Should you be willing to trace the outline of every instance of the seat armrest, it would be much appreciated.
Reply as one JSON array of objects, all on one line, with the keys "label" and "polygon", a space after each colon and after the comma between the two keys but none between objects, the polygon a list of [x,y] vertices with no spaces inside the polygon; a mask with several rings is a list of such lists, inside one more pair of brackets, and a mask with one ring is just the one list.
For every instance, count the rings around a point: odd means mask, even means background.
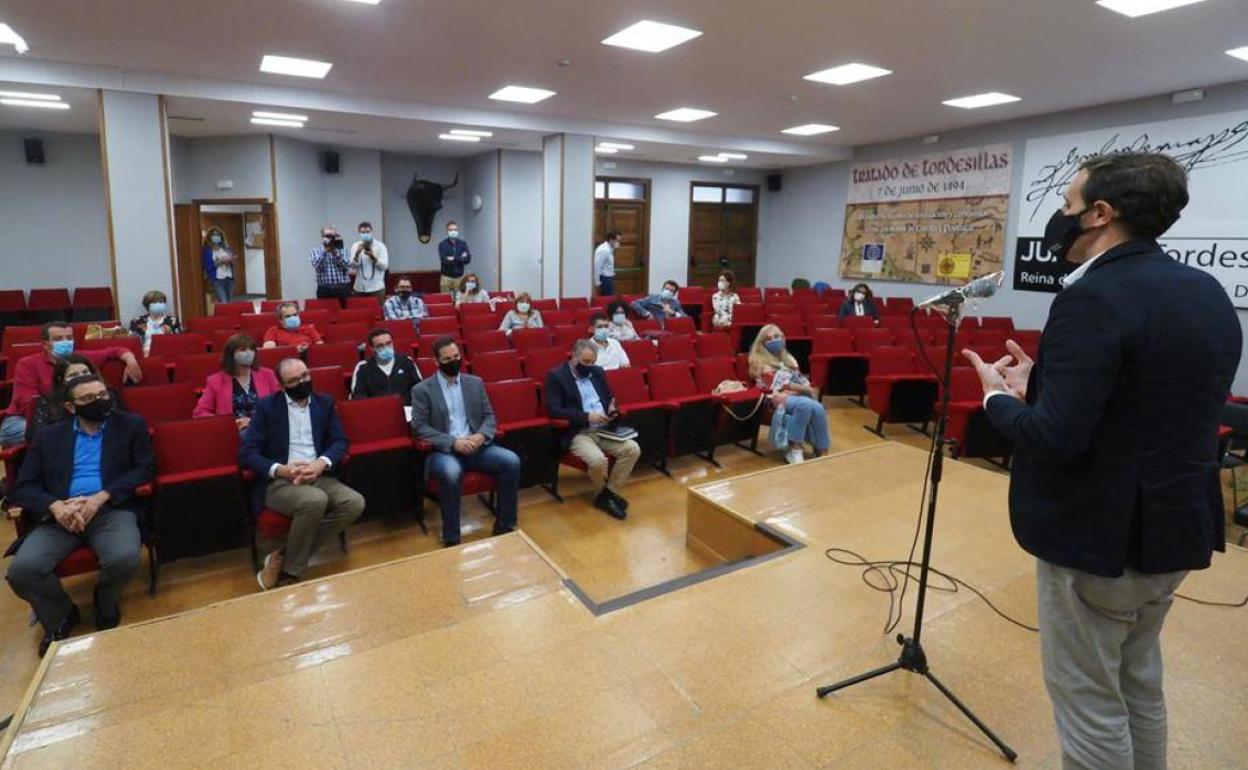
[{"label": "seat armrest", "polygon": [[153,494],[155,490],[155,482],[149,482],[135,487],[135,497],[143,499],[150,498]]}]

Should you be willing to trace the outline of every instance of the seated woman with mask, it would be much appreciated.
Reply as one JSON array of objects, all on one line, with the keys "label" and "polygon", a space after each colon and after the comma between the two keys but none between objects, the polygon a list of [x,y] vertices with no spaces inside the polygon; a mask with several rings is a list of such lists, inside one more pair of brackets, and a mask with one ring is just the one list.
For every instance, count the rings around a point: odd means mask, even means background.
[{"label": "seated woman with mask", "polygon": [[638,340],[639,336],[632,324],[627,317],[627,306],[623,301],[617,300],[608,305],[608,336],[612,339],[623,341]]},{"label": "seated woman with mask", "polygon": [[831,446],[826,412],[817,392],[801,372],[795,359],[786,349],[782,330],[774,324],[767,324],[760,330],[751,347],[749,355],[749,370],[757,387],[769,393],[775,409],[770,429],[773,440],[781,431],[783,420],[788,420],[788,437],[786,460],[790,465],[804,462],[804,441],[810,441],[816,457],[822,456]]},{"label": "seated woman with mask", "polygon": [[255,340],[247,334],[240,333],[230,337],[222,351],[221,370],[208,376],[203,393],[192,413],[193,418],[209,417],[220,415],[232,415],[240,431],[248,427],[257,402],[261,398],[279,391],[281,387],[274,372],[255,363],[257,346]]},{"label": "seated woman with mask", "polygon": [[455,307],[468,303],[489,303],[491,310],[494,306],[494,302],[486,291],[482,288],[479,277],[474,273],[467,273],[460,282],[459,289],[455,296]]},{"label": "seated woman with mask", "polygon": [[873,299],[873,295],[869,287],[864,283],[860,283],[853,288],[838,310],[838,317],[843,318],[850,316],[870,316],[878,321],[880,313]]},{"label": "seated woman with mask", "polygon": [[178,334],[182,332],[182,328],[178,320],[175,316],[168,314],[168,307],[167,296],[159,290],[154,290],[146,293],[142,299],[142,304],[147,312],[131,320],[129,327],[131,333],[142,338],[144,352],[147,353],[150,348],[153,336],[164,334]]},{"label": "seated woman with mask", "polygon": [[522,291],[515,296],[515,308],[505,314],[498,328],[509,335],[513,330],[523,328],[542,328],[544,324],[540,311],[533,308],[530,294]]}]

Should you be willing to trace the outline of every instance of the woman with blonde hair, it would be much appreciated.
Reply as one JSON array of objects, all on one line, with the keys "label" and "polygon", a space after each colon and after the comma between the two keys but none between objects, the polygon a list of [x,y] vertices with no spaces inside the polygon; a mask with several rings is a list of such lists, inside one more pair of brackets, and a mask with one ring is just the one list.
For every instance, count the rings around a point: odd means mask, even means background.
[{"label": "woman with blonde hair", "polygon": [[474,273],[467,273],[460,281],[455,297],[455,306],[458,307],[463,304],[484,302],[489,304],[492,310],[494,306],[494,302],[488,294],[482,287],[479,277]]},{"label": "woman with blonde hair", "polygon": [[804,461],[804,442],[808,441],[813,445],[815,457],[822,456],[831,446],[826,412],[816,389],[811,386],[808,378],[801,373],[798,363],[786,349],[783,331],[773,323],[762,327],[751,346],[749,357],[749,370],[757,387],[769,393],[774,407],[770,433],[774,444],[782,433],[787,419],[787,440],[786,463],[797,464]]}]

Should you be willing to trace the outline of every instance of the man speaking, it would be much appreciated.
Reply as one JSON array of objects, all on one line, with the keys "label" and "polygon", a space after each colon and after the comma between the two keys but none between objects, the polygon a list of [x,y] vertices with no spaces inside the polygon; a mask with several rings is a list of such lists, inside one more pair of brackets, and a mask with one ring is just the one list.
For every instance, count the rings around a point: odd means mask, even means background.
[{"label": "man speaking", "polygon": [[1084,163],[1045,230],[1045,246],[1056,256],[1078,264],[1053,302],[1034,364],[1014,342],[1008,344],[1010,355],[990,365],[972,351],[964,351],[983,381],[988,419],[1015,443],[1009,512],[1015,538],[1036,560],[1042,663],[1061,743],[1064,769],[1152,769],[1166,766],[1166,723],[1159,633],[1175,592],[1189,570],[1209,567],[1213,550],[1225,550],[1216,432],[1241,353],[1241,328],[1225,291],[1212,276],[1169,259],[1155,241],[1178,219],[1189,200],[1184,169],[1166,154],[1128,153],[1093,158]]}]

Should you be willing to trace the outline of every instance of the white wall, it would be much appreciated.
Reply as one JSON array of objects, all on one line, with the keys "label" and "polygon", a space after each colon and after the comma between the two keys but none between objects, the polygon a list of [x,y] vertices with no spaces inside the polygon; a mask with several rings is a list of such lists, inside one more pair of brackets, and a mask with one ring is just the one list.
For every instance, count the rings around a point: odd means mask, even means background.
[{"label": "white wall", "polygon": [[157,95],[105,90],[101,92],[106,142],[107,178],[113,222],[113,236],[118,312],[122,319],[143,311],[139,300],[146,291],[157,289],[174,298],[175,281],[172,262],[171,216],[165,166],[165,127],[161,118],[160,99]]},{"label": "white wall", "polygon": [[[466,233],[473,233],[473,239],[470,243],[473,259],[471,266],[480,277],[483,285],[487,290],[499,288],[498,277],[499,206],[498,201],[499,181],[499,151],[492,151],[468,158],[464,162],[463,181],[464,187],[462,220],[457,220]],[[480,196],[482,204],[480,211],[472,211],[473,196]]]},{"label": "white wall", "polygon": [[539,189],[541,197],[541,297],[559,297],[559,268],[561,257],[562,209],[561,191],[562,187],[562,154],[563,135],[551,135],[543,138],[543,146],[541,158],[541,183]]},{"label": "white wall", "polygon": [[542,155],[536,152],[504,150],[500,154],[500,195],[501,203],[499,215],[502,246],[500,288],[528,291],[535,296],[542,296]]},{"label": "white wall", "polygon": [[[1020,200],[1025,143],[1028,139],[1110,127],[1248,109],[1248,82],[1206,89],[1205,101],[1174,106],[1166,96],[979,127],[946,134],[937,145],[923,145],[918,139],[860,148],[850,163],[829,164],[784,171],[784,188],[763,211],[765,237],[760,239],[760,284],[785,286],[795,277],[825,281],[834,286],[847,286],[858,281],[840,279],[838,269],[849,168],[851,163],[896,156],[1002,142],[1012,142],[1015,161],[1011,195],[1013,206]],[[1042,328],[1053,294],[1013,291],[1013,250],[1017,234],[1013,215],[1008,218],[1005,244],[1006,279],[1002,290],[979,309],[984,315],[1011,315],[1019,327]],[[935,293],[937,286],[875,281],[872,287],[885,296],[927,297]],[[1238,393],[1248,391],[1248,360],[1242,365],[1234,387]],[[1248,340],[1248,310],[1237,311]]]},{"label": "white wall", "polygon": [[[21,131],[0,131],[0,244],[0,267],[4,288],[19,289],[112,285],[99,137],[95,135]],[[23,140],[30,137],[43,139],[46,163],[42,165],[26,164]],[[16,245],[35,242],[39,244],[33,253]]]},{"label": "white wall", "polygon": [[[218,137],[174,138],[170,144],[172,182],[176,203],[188,203],[196,199],[229,198],[259,198],[268,200],[272,198],[272,177],[269,138],[266,134]],[[217,187],[218,180],[231,180],[234,184],[233,189],[221,190]]]},{"label": "white wall", "polygon": [[275,143],[277,212],[280,252],[282,298],[301,299],[314,297],[316,290],[315,274],[309,259],[311,249],[319,244],[320,229],[326,222],[326,190],[320,165],[319,148],[314,145],[284,137],[277,137]]},{"label": "white wall", "polygon": [[[769,203],[765,185],[765,172],[740,168],[732,169],[732,176],[724,174],[725,169],[704,164],[693,165],[626,161],[617,156],[608,161],[598,158],[596,175],[651,179],[649,266],[649,291],[658,291],[665,280],[675,280],[683,286],[688,283],[690,200],[690,185],[694,181],[723,184],[755,184],[760,186],[759,245],[756,268],[760,281],[763,274],[762,246],[766,224],[765,214]],[[615,162],[616,168],[608,169],[603,167],[604,162]]]},{"label": "white wall", "polygon": [[[421,244],[418,239],[415,223],[407,207],[406,192],[415,174],[442,184],[449,184],[462,170],[461,160],[453,158],[440,158],[381,152],[382,208],[385,226],[385,238],[390,254],[392,268],[398,270],[438,270],[437,244],[446,237],[446,223],[451,219],[463,224],[464,184],[460,184],[444,193],[443,208],[435,214],[429,244]],[[470,269],[476,270],[477,235],[465,226],[461,232],[475,255]]]},{"label": "white wall", "polygon": [[565,134],[563,153],[563,264],[560,296],[591,296],[596,277],[592,275],[593,235],[595,202],[594,197],[595,163],[593,136]]}]

